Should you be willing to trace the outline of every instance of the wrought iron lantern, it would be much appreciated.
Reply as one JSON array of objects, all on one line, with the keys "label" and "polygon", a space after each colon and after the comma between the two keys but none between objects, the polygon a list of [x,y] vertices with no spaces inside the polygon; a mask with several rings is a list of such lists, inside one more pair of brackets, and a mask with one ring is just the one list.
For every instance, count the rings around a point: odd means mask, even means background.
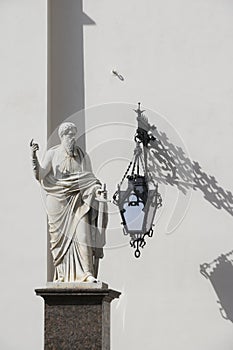
[{"label": "wrought iron lantern", "polygon": [[[153,223],[157,209],[162,205],[162,198],[158,191],[158,185],[154,180],[147,168],[147,146],[151,139],[151,135],[146,127],[148,123],[138,103],[138,109],[134,111],[137,113],[138,126],[135,138],[136,147],[135,148],[133,158],[128,167],[118,188],[113,197],[114,203],[118,206],[122,220],[124,234],[131,236],[130,244],[135,250],[135,257],[139,258],[141,253],[139,249],[144,247],[146,243],[145,238],[146,236],[153,237]],[[126,179],[128,180],[128,185],[126,189],[123,189],[122,186]]]}]

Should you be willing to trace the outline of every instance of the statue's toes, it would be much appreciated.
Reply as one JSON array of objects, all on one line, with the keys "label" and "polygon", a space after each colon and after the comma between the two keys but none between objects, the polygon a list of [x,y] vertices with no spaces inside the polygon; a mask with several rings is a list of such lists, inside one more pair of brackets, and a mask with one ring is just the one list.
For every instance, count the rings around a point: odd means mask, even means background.
[{"label": "statue's toes", "polygon": [[91,276],[88,276],[86,280],[88,282],[93,283],[97,283],[98,281],[95,277]]}]

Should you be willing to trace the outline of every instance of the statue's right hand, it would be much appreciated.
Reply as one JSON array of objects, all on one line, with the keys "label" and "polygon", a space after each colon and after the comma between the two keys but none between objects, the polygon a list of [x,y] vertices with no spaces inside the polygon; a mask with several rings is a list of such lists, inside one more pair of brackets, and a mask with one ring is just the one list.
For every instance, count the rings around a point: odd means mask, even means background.
[{"label": "statue's right hand", "polygon": [[35,144],[33,138],[30,143],[30,147],[33,154],[34,154],[39,150],[39,146],[36,142]]}]

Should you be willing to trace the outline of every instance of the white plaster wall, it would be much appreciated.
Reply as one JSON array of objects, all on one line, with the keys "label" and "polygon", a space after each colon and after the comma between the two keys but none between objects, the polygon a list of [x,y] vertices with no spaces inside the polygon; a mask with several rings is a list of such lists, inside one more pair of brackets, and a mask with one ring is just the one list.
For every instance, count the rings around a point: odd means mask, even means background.
[{"label": "white plaster wall", "polygon": [[[214,175],[221,186],[225,189],[233,190],[232,181],[233,164],[232,160],[233,100],[233,6],[231,1],[206,0],[202,1],[180,0],[116,1],[102,0],[98,1],[86,0],[84,4],[85,13],[97,24],[85,28],[85,67],[86,103],[87,107],[113,102],[134,103],[141,101],[146,108],[158,111],[166,117],[181,136],[193,159],[199,161],[206,174]],[[166,215],[159,221],[156,234],[153,239],[148,241],[140,261],[135,261],[130,247],[107,250],[105,259],[101,267],[101,275],[111,286],[124,292],[119,302],[115,302],[113,309],[113,323],[112,348],[114,349],[181,350],[209,350],[218,349],[231,350],[233,344],[232,323],[221,318],[213,289],[210,284],[199,272],[199,265],[217,258],[219,254],[233,250],[233,218],[227,212],[218,210],[205,201],[202,194],[194,192],[188,212],[183,222],[173,235],[165,235]],[[124,83],[110,74],[112,67],[125,77]],[[169,193],[164,213],[168,214],[173,204],[169,202]],[[87,147],[92,148],[95,142],[87,138]],[[109,167],[109,182],[114,175],[113,168]],[[132,123],[134,117],[129,108]],[[121,114],[118,120],[125,119]]]},{"label": "white plaster wall", "polygon": [[[232,139],[232,116],[233,32],[232,15],[233,9],[231,1],[151,0],[146,2],[130,1],[85,0],[84,11],[97,25],[85,26],[85,94],[87,107],[112,102],[136,103],[140,100],[146,108],[158,111],[166,116],[179,133],[194,160],[198,160],[206,172],[215,176],[223,188],[233,191],[231,178],[233,167],[231,159]],[[37,184],[33,181],[28,146],[31,136],[45,146],[46,129],[46,1],[38,0],[5,1],[0,1],[0,43],[1,47],[0,84],[0,103],[2,126],[1,145],[2,155],[1,256],[2,276],[0,308],[0,349],[42,349],[43,328],[43,301],[34,295],[34,288],[45,284],[46,274],[46,220]],[[181,225],[172,236],[165,235],[166,215],[159,222],[156,236],[147,243],[140,261],[135,261],[131,248],[109,249],[101,266],[100,277],[109,283],[111,287],[123,291],[120,301],[113,304],[112,313],[112,350],[132,348],[136,349],[183,350],[202,350],[232,349],[232,322],[223,320],[219,314],[215,296],[209,282],[199,274],[199,264],[210,261],[220,254],[233,250],[232,217],[224,211],[218,211],[206,201],[200,193],[194,192],[188,213]],[[123,83],[109,74],[112,68],[117,68],[126,79]],[[87,144],[90,150],[94,140],[88,139]],[[112,169],[108,175],[111,180],[115,175]],[[167,214],[171,206],[168,201]]]},{"label": "white plaster wall", "polygon": [[29,147],[30,138],[34,137],[42,146],[46,143],[46,47],[47,5],[45,0],[15,0],[7,1],[1,0],[0,5],[0,80],[1,152],[1,232],[0,259],[1,263],[0,334],[0,349],[5,350],[23,350],[42,349],[43,333],[43,307],[42,300],[34,294],[34,288],[44,285],[46,278],[46,218],[40,198],[40,190],[32,176]]}]

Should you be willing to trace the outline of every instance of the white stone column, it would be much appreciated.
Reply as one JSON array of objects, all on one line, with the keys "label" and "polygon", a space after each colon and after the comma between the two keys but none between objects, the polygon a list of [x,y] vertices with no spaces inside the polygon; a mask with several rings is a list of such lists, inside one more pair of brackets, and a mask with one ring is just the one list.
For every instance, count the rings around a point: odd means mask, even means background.
[{"label": "white stone column", "polygon": [[[84,109],[85,92],[84,89],[84,65],[83,42],[83,26],[95,24],[88,16],[83,13],[83,0],[48,0],[48,95],[47,93],[48,101],[47,135],[50,136],[60,123],[73,114]],[[53,266],[49,246],[49,237],[48,240],[48,267],[47,271],[48,281],[51,281],[53,274]],[[85,130],[85,117],[84,114],[78,126],[78,134],[83,135]],[[85,135],[80,138],[80,146],[85,150]],[[59,140],[53,139],[55,145]]]}]

